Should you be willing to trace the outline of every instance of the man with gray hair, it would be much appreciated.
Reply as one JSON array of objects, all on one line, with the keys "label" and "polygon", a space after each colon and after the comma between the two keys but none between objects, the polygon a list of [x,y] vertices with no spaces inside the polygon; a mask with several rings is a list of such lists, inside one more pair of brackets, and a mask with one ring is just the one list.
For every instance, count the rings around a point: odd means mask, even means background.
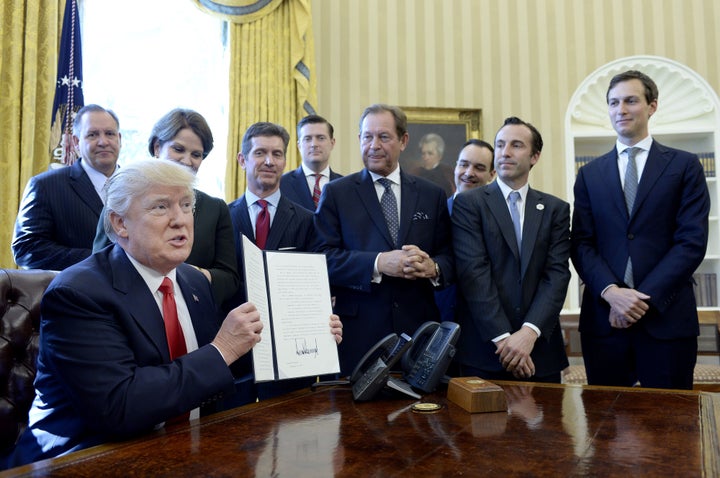
[{"label": "man with gray hair", "polygon": [[80,158],[71,166],[48,171],[31,178],[26,187],[16,220],[12,248],[16,264],[22,268],[37,269],[62,270],[90,256],[100,214],[103,207],[100,193],[105,182],[116,170],[121,144],[118,119],[114,112],[97,105],[91,104],[85,106],[78,111],[73,124],[73,140]]},{"label": "man with gray hair", "polygon": [[[104,222],[108,236],[115,244],[60,273],[49,286],[42,303],[40,341],[35,384],[36,396],[29,414],[29,427],[21,438],[10,463],[14,466],[67,453],[109,441],[133,437],[160,427],[169,421],[193,419],[199,415],[199,409],[236,390],[230,365],[259,343],[262,324],[254,304],[245,303],[230,312],[224,320],[218,313],[209,283],[200,271],[184,263],[190,252],[193,240],[194,175],[186,168],[170,161],[143,160],[130,163],[111,178],[106,187],[106,210]],[[331,317],[331,331],[340,342],[341,323]]]}]

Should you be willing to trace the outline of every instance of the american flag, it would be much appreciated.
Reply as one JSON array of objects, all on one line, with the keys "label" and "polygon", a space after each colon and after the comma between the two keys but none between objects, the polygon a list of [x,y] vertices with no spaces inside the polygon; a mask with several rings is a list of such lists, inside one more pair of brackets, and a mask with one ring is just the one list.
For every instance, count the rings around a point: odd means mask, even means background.
[{"label": "american flag", "polygon": [[78,8],[76,0],[66,0],[58,62],[56,88],[51,121],[51,149],[54,159],[68,165],[73,164],[76,159],[76,155],[72,139],[72,125],[75,114],[84,104],[84,100],[82,88],[82,56]]}]

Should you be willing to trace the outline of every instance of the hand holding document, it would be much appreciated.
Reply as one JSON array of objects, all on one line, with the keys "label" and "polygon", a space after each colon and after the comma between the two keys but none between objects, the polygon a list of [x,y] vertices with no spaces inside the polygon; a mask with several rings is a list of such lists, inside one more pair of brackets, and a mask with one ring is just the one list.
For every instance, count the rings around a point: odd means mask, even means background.
[{"label": "hand holding document", "polygon": [[256,306],[264,326],[260,341],[253,349],[255,380],[259,382],[335,373],[339,373],[339,362],[335,337],[330,333],[329,320],[332,310],[326,260],[324,255],[311,253],[261,250],[247,238],[243,236],[243,261],[248,300]]}]

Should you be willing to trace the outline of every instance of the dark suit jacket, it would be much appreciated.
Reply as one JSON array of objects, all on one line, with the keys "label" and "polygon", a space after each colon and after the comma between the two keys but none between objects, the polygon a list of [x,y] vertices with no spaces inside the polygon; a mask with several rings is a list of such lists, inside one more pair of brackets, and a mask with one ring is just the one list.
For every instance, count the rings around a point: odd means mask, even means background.
[{"label": "dark suit jacket", "polygon": [[220,320],[208,282],[200,272],[185,264],[177,267],[177,280],[191,315],[199,349],[174,360],[170,360],[162,316],[154,297],[121,248],[116,245],[105,249],[58,275],[50,285],[42,301],[39,355],[35,385],[36,397],[30,412],[29,427],[17,447],[13,466],[152,430],[155,425],[195,408],[222,393],[233,391],[233,376],[218,351],[209,343],[218,331]]},{"label": "dark suit jacket", "polygon": [[24,268],[37,269],[62,270],[86,258],[91,254],[93,238],[103,204],[90,179],[82,168],[80,159],[74,165],[45,172],[30,179],[25,190],[16,221],[12,248],[16,264]]},{"label": "dark suit jacket", "polygon": [[709,194],[701,165],[696,155],[667,147],[653,141],[639,184],[632,214],[628,215],[617,166],[617,152],[615,148],[580,169],[574,187],[574,206],[572,236],[572,261],[585,285],[579,327],[582,333],[601,336],[609,335],[612,330],[608,321],[609,305],[599,296],[604,288],[612,283],[622,285],[628,256],[632,257],[635,289],[649,295],[650,311],[634,326],[644,327],[650,335],[658,339],[666,339],[698,336],[699,328],[692,281],[692,275],[704,258],[708,239]]},{"label": "dark suit jacket", "polygon": [[[265,250],[279,250],[312,251],[315,247],[317,239],[313,223],[313,213],[289,200],[281,195],[270,230],[266,245]],[[231,309],[245,302],[247,298],[244,277],[242,242],[242,234],[255,242],[255,233],[248,212],[248,205],[244,195],[230,204],[229,209],[233,229],[235,249],[237,260],[237,269],[241,275],[240,286],[230,301],[226,304],[226,308]]]},{"label": "dark suit jacket", "polygon": [[[435,301],[440,313],[441,321],[456,321],[455,317],[457,302],[457,288],[456,284],[450,284],[446,288],[435,291]],[[452,208],[454,199],[454,195],[451,195],[447,200],[448,211],[452,216]]]},{"label": "dark suit jacket", "polygon": [[[194,239],[192,249],[186,263],[208,270],[211,274],[213,294],[217,303],[221,305],[235,294],[240,286],[240,277],[237,270],[233,229],[227,204],[222,199],[211,196],[199,190],[195,190],[196,201],[194,215]],[[111,244],[105,232],[102,219],[98,222],[93,246],[93,253]],[[104,208],[100,216],[104,216]]]},{"label": "dark suit jacket", "polygon": [[[312,198],[312,194],[308,186],[306,177],[301,165],[297,169],[284,173],[281,178],[280,188],[282,196],[311,211],[315,211],[315,206]],[[330,182],[343,176],[330,170]]]},{"label": "dark suit jacket", "polygon": [[414,244],[429,254],[440,266],[443,286],[455,279],[450,234],[450,223],[445,194],[440,188],[425,180],[401,172],[401,202],[399,240],[397,244],[392,243],[371,177],[366,169],[326,184],[315,218],[316,227],[321,242],[320,251],[326,254],[332,291],[336,297],[335,312],[343,321],[344,339],[339,348],[342,374],[350,374],[360,359],[376,342],[390,333],[412,333],[426,320],[439,320],[439,312],[434,301],[433,286],[429,280],[410,280],[384,276],[379,284],[371,282],[375,260],[379,253],[397,249],[404,244]]},{"label": "dark suit jacket", "polygon": [[531,354],[538,377],[560,372],[568,365],[559,322],[559,315],[565,299],[570,276],[568,259],[570,246],[569,231],[570,216],[568,204],[558,198],[532,189],[528,190],[525,207],[521,254],[518,249],[511,217],[504,197],[497,183],[493,182],[484,187],[465,192],[455,198],[453,208],[453,240],[460,293],[457,314],[462,331],[458,346],[457,358],[460,363],[493,372],[503,371],[492,338],[519,330],[526,321],[534,325],[542,332]]}]

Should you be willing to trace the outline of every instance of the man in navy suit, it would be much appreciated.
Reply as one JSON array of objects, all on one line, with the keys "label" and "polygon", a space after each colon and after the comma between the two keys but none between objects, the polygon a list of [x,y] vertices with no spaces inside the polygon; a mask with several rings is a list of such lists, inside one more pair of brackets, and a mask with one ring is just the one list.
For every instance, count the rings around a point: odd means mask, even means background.
[{"label": "man in navy suit", "polygon": [[582,301],[579,326],[584,361],[589,384],[631,386],[639,382],[642,387],[692,389],[699,330],[692,275],[704,257],[708,239],[709,195],[702,167],[696,155],[661,145],[650,136],[648,123],[658,106],[658,89],[653,80],[641,72],[630,70],[612,77],[606,96],[610,121],[618,136],[615,148],[580,169],[574,187],[574,207],[572,233],[572,261],[585,285]]},{"label": "man in navy suit", "polygon": [[26,187],[16,221],[12,248],[16,264],[24,268],[37,269],[62,270],[88,257],[91,253],[95,231],[103,205],[100,194],[105,182],[115,171],[121,145],[118,119],[114,112],[93,104],[85,106],[78,111],[73,124],[73,140],[81,158],[71,166],[52,170],[31,178]]},{"label": "man in navy suit", "polygon": [[462,330],[456,357],[463,375],[474,376],[492,380],[525,380],[560,383],[562,370],[568,366],[559,320],[569,281],[570,216],[569,204],[553,196],[530,188],[528,182],[530,170],[539,160],[543,144],[541,135],[534,126],[515,117],[506,118],[495,138],[495,169],[498,177],[494,183],[457,195],[453,208],[453,240],[460,293],[457,314]]},{"label": "man in navy suit", "polygon": [[341,372],[346,375],[351,373],[363,355],[380,339],[391,333],[414,333],[418,326],[428,320],[439,321],[439,312],[434,300],[433,289],[452,281],[454,277],[449,217],[444,190],[426,180],[408,175],[399,168],[399,155],[408,145],[407,118],[401,109],[390,105],[376,104],[365,109],[360,120],[360,147],[365,169],[331,182],[325,188],[314,220],[321,242],[320,250],[326,254],[332,291],[336,298],[335,311],[343,320],[348,340],[339,348]]},{"label": "man in navy suit", "polygon": [[[456,191],[447,201],[448,210],[451,215],[454,198],[461,192],[483,186],[491,182],[495,178],[494,159],[494,148],[488,143],[478,139],[470,139],[463,146],[459,154],[453,174]],[[441,314],[441,321],[455,321],[456,298],[457,290],[456,284],[452,284],[444,289],[435,292],[435,299]]]},{"label": "man in navy suit", "polygon": [[330,155],[335,145],[334,128],[326,119],[317,115],[309,115],[300,120],[297,126],[298,147],[302,160],[301,166],[282,175],[280,186],[283,196],[311,211],[315,211],[322,191],[328,182],[343,176],[332,171],[329,166]]},{"label": "man in navy suit", "polygon": [[[36,396],[29,414],[29,424],[10,461],[11,467],[56,456],[102,443],[131,437],[159,428],[169,420],[196,418],[199,407],[211,404],[223,395],[235,392],[235,385],[230,365],[259,342],[262,323],[254,304],[246,303],[230,312],[224,320],[218,313],[209,283],[201,272],[184,263],[190,253],[193,241],[194,174],[178,163],[148,159],[130,163],[108,181],[105,220],[107,234],[116,245],[101,250],[89,258],[59,274],[49,287],[42,301],[39,354],[35,384]],[[331,320],[331,332],[340,342],[342,324],[334,316]],[[174,298],[173,313],[166,306],[170,297]],[[170,350],[178,345],[186,350]],[[166,282],[169,290],[161,292]]]},{"label": "man in navy suit", "polygon": [[[233,308],[247,300],[243,269],[242,235],[246,236],[263,250],[275,250],[312,251],[315,247],[316,236],[313,223],[313,213],[286,198],[280,187],[280,179],[286,164],[286,153],[289,141],[289,133],[281,126],[273,123],[261,122],[250,126],[243,136],[242,149],[237,158],[241,168],[246,171],[247,187],[245,194],[229,205],[231,220],[233,225],[238,266],[241,277],[241,285],[234,297],[229,300],[229,307]],[[236,372],[245,375],[247,386],[243,389],[250,394],[241,401],[246,402],[254,402],[256,398],[264,399],[297,389],[307,387],[315,380],[311,378],[300,378],[278,382],[258,384],[256,392],[253,383],[252,363],[249,355],[236,366]],[[258,223],[258,217],[263,211],[259,201],[265,201],[269,217],[269,233],[264,243],[256,235]]]}]

